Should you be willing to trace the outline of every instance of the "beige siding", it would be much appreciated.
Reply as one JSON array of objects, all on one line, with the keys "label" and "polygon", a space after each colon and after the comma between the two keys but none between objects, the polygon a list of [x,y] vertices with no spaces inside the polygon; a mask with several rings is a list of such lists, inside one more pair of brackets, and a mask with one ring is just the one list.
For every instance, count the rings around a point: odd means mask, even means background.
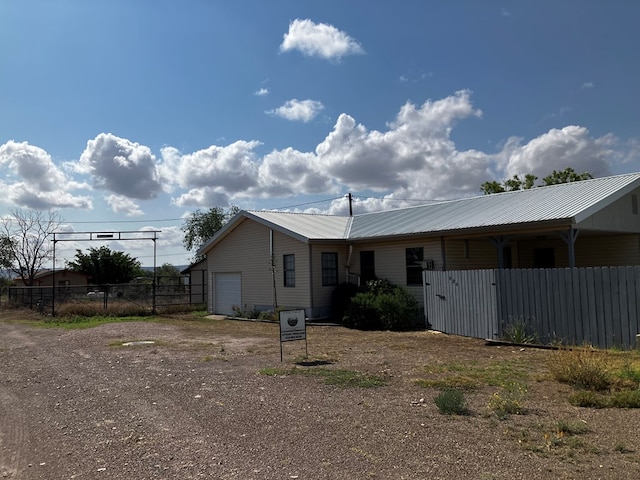
[{"label": "beige siding", "polygon": [[594,236],[585,236],[581,237],[579,235],[576,244],[576,267],[599,266],[625,266],[640,265],[640,235]]},{"label": "beige siding", "polygon": [[578,225],[578,229],[588,229],[604,231],[611,231],[637,233],[640,232],[640,204],[640,189],[637,189],[619,199],[609,206],[593,215]]},{"label": "beige siding", "polygon": [[322,286],[322,253],[338,253],[338,284],[346,282],[346,264],[348,257],[348,246],[344,244],[334,244],[314,244],[310,245],[312,263],[311,267],[312,271],[312,290],[313,292],[312,305],[315,311],[319,312],[319,316],[326,316],[330,314],[330,309],[332,301],[332,295],[336,286]]},{"label": "beige siding", "polygon": [[[244,220],[212,249],[207,254],[208,269],[211,274],[209,304],[210,311],[215,307],[214,277],[216,273],[229,273],[238,272],[242,274],[242,309],[273,306],[273,279],[270,264],[270,229],[258,223],[248,220]],[[307,245],[283,234],[274,231],[273,239],[276,268],[276,288],[278,304],[287,306],[304,308],[309,306]],[[292,288],[284,288],[282,265],[283,254],[295,254],[296,286]]]},{"label": "beige siding", "polygon": [[435,269],[442,269],[441,248],[439,239],[417,239],[409,241],[394,241],[370,243],[360,243],[354,246],[353,253],[351,258],[350,273],[360,275],[360,251],[374,251],[375,261],[375,273],[378,278],[389,280],[391,283],[399,285],[406,285],[406,249],[414,247],[423,247],[425,260],[429,259],[434,261]]},{"label": "beige siding", "polygon": [[[458,239],[446,240],[445,244],[446,258],[446,270],[460,270],[481,269],[498,268],[498,253],[497,248],[493,242],[487,237],[486,239],[472,239],[466,240]],[[512,261],[516,258],[514,246],[510,245],[512,249]]]},{"label": "beige siding", "polygon": [[[310,297],[310,275],[309,252],[309,245],[274,230],[274,253],[276,268],[276,285],[278,306],[288,308],[310,308],[311,304]],[[284,287],[283,255],[288,255],[291,254],[295,255],[295,287]],[[268,254],[266,260],[268,265]],[[268,236],[268,229],[266,229]]]}]

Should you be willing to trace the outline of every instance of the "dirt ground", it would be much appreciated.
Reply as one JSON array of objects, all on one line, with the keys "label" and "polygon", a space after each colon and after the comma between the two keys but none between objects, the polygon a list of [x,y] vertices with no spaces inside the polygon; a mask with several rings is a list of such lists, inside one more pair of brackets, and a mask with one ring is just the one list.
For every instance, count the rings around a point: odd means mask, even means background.
[{"label": "dirt ground", "polygon": [[[280,361],[278,325],[214,319],[196,321],[170,317],[158,322],[113,323],[86,329],[43,328],[24,321],[26,315],[0,311],[0,478],[21,479],[440,479],[578,479],[640,479],[640,410],[581,409],[568,404],[569,388],[551,380],[546,370],[552,351],[487,345],[482,341],[428,332],[360,332],[332,326],[308,326],[306,359],[305,341],[283,343],[284,362]],[[526,388],[526,414],[499,419],[487,406],[499,386],[489,384],[466,392],[470,415],[441,415],[433,401],[440,391],[417,383],[436,378],[440,373],[466,367],[495,368],[517,365]],[[381,376],[388,383],[376,388],[328,386],[323,377],[312,374],[319,369],[344,369]],[[559,423],[585,426],[574,434],[559,432]],[[122,346],[129,341],[155,342]]]}]

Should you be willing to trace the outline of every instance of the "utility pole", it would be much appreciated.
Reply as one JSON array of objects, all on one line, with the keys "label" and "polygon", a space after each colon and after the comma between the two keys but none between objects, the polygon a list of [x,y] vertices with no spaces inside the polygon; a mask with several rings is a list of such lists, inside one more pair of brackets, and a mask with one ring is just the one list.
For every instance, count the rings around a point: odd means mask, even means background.
[{"label": "utility pole", "polygon": [[349,207],[349,216],[352,217],[353,215],[352,203],[353,199],[352,195],[349,191],[348,195]]}]

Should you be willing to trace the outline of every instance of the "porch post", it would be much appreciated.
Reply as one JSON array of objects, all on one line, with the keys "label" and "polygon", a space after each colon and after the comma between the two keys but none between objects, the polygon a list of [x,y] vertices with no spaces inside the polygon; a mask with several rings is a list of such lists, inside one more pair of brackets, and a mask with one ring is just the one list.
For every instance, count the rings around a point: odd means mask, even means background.
[{"label": "porch post", "polygon": [[563,241],[567,244],[568,248],[568,253],[569,267],[574,269],[575,265],[575,242],[578,236],[579,231],[570,226],[567,233],[562,232],[558,232]]},{"label": "porch post", "polygon": [[504,247],[507,246],[509,240],[507,236],[500,236],[496,237],[490,237],[491,242],[496,246],[498,253],[498,269],[504,269]]}]

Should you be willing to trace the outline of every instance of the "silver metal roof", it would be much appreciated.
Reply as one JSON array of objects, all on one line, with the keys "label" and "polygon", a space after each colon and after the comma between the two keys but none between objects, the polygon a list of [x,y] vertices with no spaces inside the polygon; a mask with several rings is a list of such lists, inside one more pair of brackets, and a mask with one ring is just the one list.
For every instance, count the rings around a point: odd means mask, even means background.
[{"label": "silver metal roof", "polygon": [[293,234],[304,239],[326,240],[329,239],[345,239],[351,219],[350,217],[327,215],[283,212],[267,211],[247,211],[247,216],[252,217],[258,221],[266,222],[283,230],[287,233]]},{"label": "silver metal roof", "polygon": [[451,233],[483,228],[532,225],[552,222],[568,225],[575,225],[640,186],[640,173],[634,173],[543,187],[538,187],[527,190],[480,196],[441,202],[415,207],[357,215],[353,217],[269,211],[242,211],[201,247],[199,253],[204,253],[230,232],[244,218],[249,218],[304,241],[315,240],[349,240],[417,234],[432,234]]},{"label": "silver metal roof", "polygon": [[421,206],[360,215],[355,217],[348,235],[349,239],[367,238],[420,233],[433,233],[501,226],[529,224],[556,221],[564,221],[569,224],[578,223],[640,185],[640,173],[635,173],[543,187],[538,187],[527,190],[480,196],[437,203]]}]

